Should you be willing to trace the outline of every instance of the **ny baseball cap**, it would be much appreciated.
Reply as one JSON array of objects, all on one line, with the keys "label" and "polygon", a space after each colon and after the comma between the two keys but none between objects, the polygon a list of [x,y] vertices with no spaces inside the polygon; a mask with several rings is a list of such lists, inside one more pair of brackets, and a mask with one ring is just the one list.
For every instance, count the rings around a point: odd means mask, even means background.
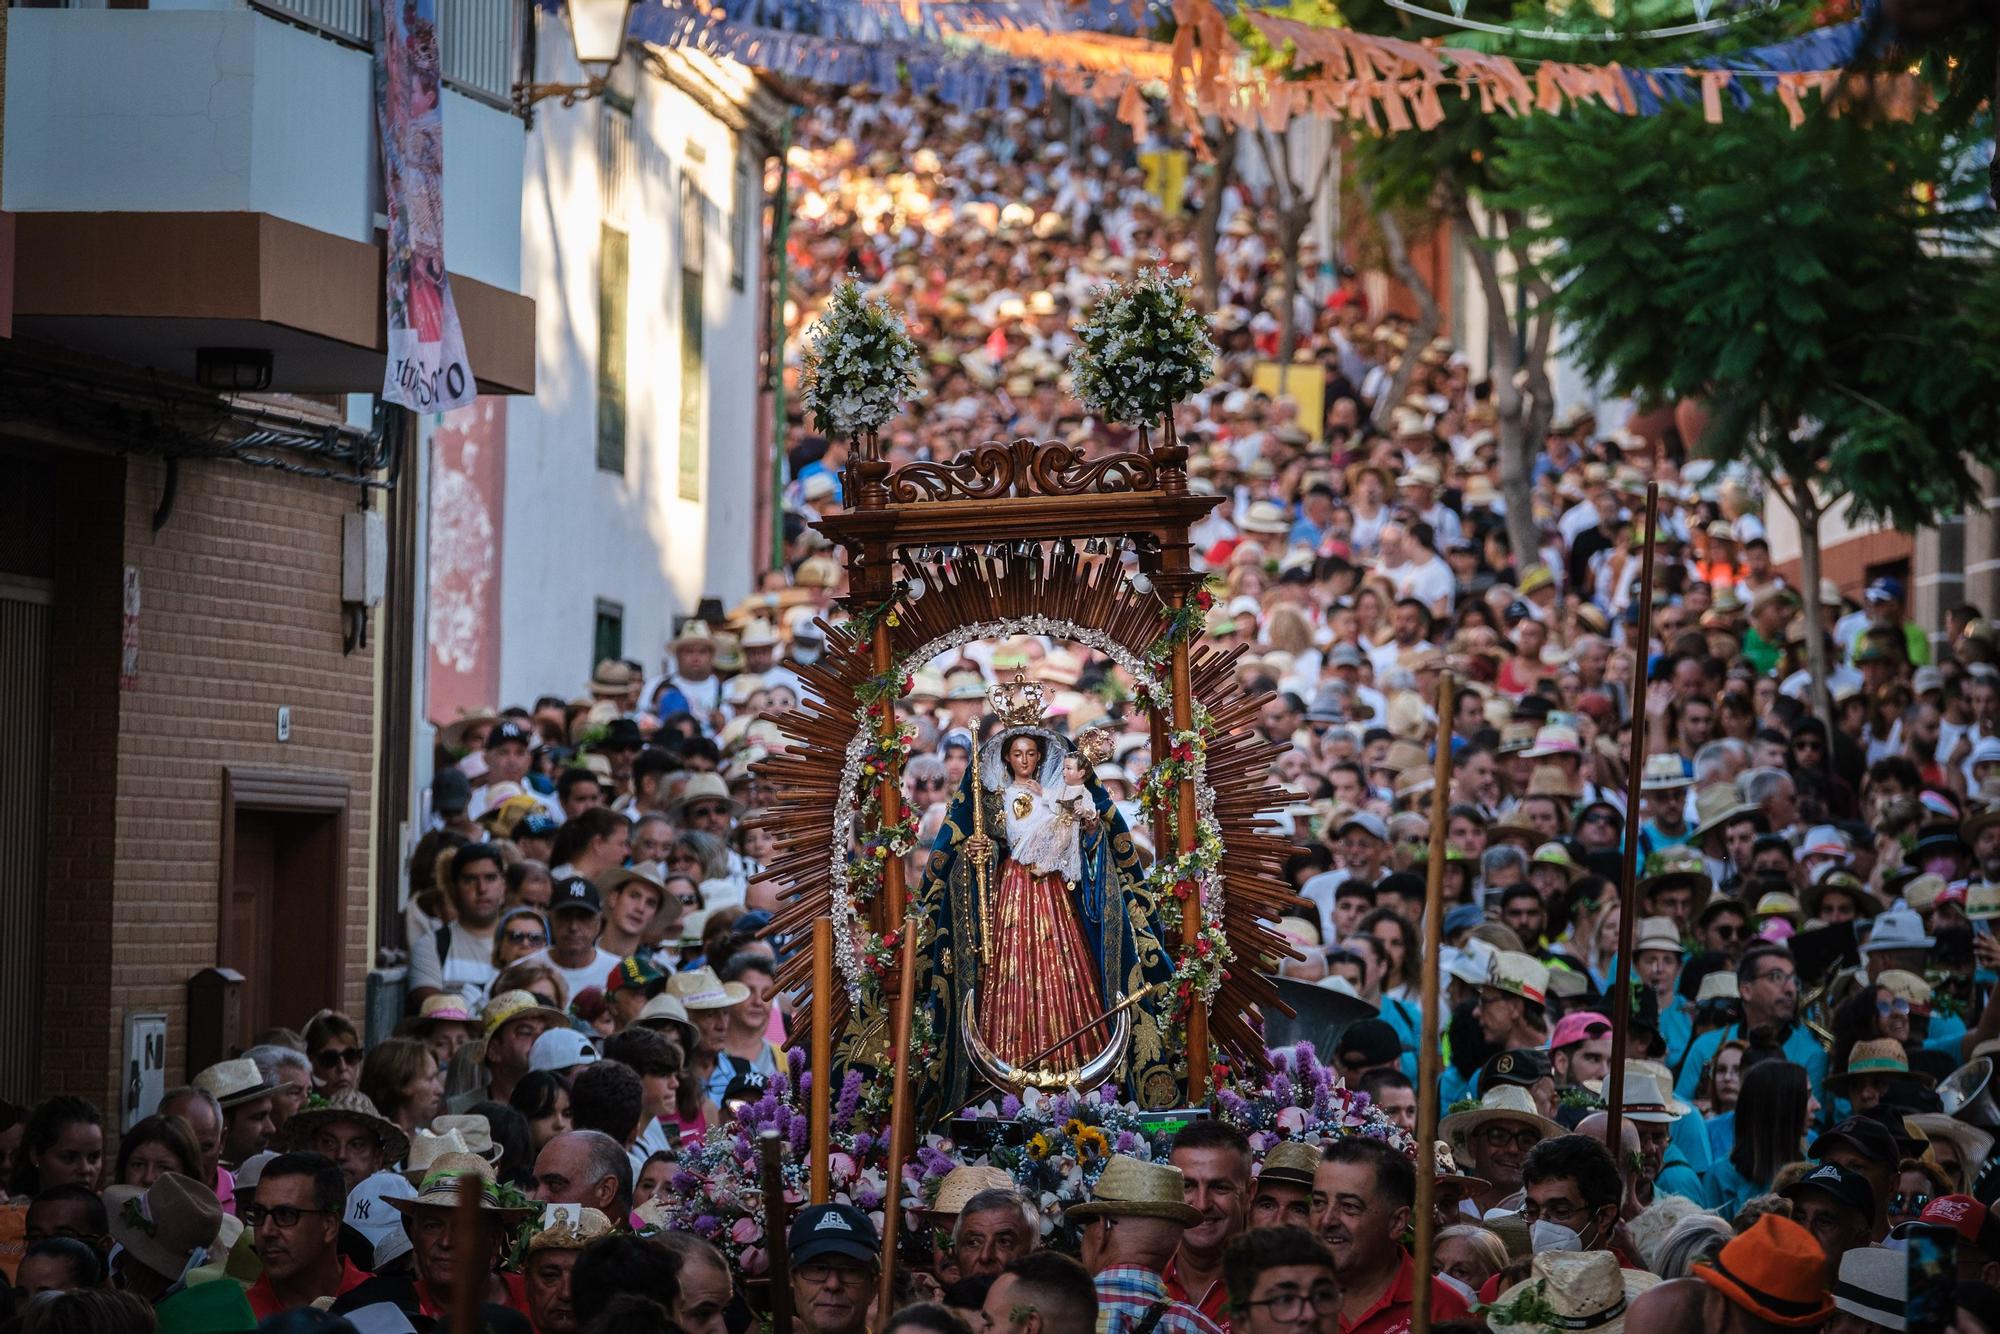
[{"label": "ny baseball cap", "polygon": [[879,1243],[873,1223],[866,1215],[849,1205],[829,1204],[805,1208],[795,1219],[787,1236],[792,1265],[799,1266],[824,1257],[836,1255],[863,1261],[876,1261],[879,1256]]},{"label": "ny baseball cap", "polygon": [[490,730],[485,748],[490,750],[502,744],[515,741],[532,750],[537,740],[521,723],[509,720],[501,723]]},{"label": "ny baseball cap", "polygon": [[579,876],[564,878],[555,885],[549,910],[551,914],[569,910],[580,910],[602,915],[602,905],[599,893],[589,880]]}]

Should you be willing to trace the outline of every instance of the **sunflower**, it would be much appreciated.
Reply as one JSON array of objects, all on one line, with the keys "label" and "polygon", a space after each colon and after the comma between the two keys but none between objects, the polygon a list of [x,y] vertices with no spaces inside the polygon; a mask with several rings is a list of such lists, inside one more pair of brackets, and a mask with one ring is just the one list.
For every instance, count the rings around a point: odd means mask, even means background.
[{"label": "sunflower", "polygon": [[1098,1127],[1093,1126],[1084,1128],[1074,1138],[1080,1152],[1085,1158],[1109,1156],[1111,1150],[1110,1141],[1104,1130]]},{"label": "sunflower", "polygon": [[1046,1159],[1052,1150],[1053,1146],[1046,1133],[1039,1132],[1030,1139],[1027,1145],[1027,1154],[1034,1160],[1041,1160]]},{"label": "sunflower", "polygon": [[1070,1118],[1063,1127],[1063,1134],[1074,1142],[1083,1134],[1087,1126],[1078,1118]]}]

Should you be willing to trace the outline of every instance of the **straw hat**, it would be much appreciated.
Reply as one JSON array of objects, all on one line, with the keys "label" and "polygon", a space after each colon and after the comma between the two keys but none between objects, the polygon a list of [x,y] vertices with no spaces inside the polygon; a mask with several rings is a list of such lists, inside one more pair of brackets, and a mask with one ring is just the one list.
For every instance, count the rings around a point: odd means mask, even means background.
[{"label": "straw hat", "polygon": [[1484,1313],[1492,1334],[1543,1334],[1550,1330],[1588,1330],[1595,1334],[1621,1334],[1630,1302],[1662,1281],[1657,1275],[1641,1270],[1623,1270],[1612,1251],[1549,1251],[1533,1257],[1530,1278],[1504,1291]]},{"label": "straw hat", "polygon": [[929,1213],[943,1217],[957,1217],[974,1195],[989,1189],[1014,1189],[1014,1179],[1004,1170],[988,1166],[960,1166],[948,1173],[941,1183],[938,1195],[929,1207]]},{"label": "straw hat", "polygon": [[575,1210],[567,1206],[557,1206],[554,1218],[533,1234],[527,1244],[526,1251],[531,1254],[540,1250],[582,1250],[596,1240],[612,1234],[614,1228],[608,1217],[597,1209],[585,1207]]},{"label": "straw hat", "polygon": [[213,1189],[178,1173],[163,1173],[150,1188],[121,1185],[110,1186],[102,1193],[112,1238],[139,1262],[154,1273],[177,1280],[194,1254],[215,1244],[224,1215]]},{"label": "straw hat", "polygon": [[481,1038],[489,1038],[507,1023],[524,1018],[538,1019],[550,1026],[569,1027],[570,1017],[559,1010],[541,1005],[532,993],[524,990],[511,990],[488,998],[480,1018]]},{"label": "straw hat", "polygon": [[1470,1194],[1491,1189],[1491,1183],[1484,1179],[1467,1175],[1462,1172],[1449,1143],[1443,1140],[1434,1141],[1433,1165],[1435,1182],[1440,1185],[1453,1184],[1465,1186]]},{"label": "straw hat", "polygon": [[503,1146],[494,1141],[488,1120],[484,1115],[468,1114],[447,1114],[436,1117],[431,1124],[432,1131],[438,1135],[457,1134],[467,1147],[467,1151],[486,1159],[489,1163],[499,1163],[504,1151]]},{"label": "straw hat", "polygon": [[1489,967],[1488,986],[1537,1004],[1545,1003],[1550,971],[1547,965],[1525,953],[1504,950],[1498,952]]},{"label": "straw hat", "polygon": [[668,991],[663,991],[648,1001],[633,1021],[637,1025],[656,1029],[671,1025],[680,1031],[688,1050],[692,1050],[695,1029],[687,1009],[679,997]]},{"label": "straw hat", "polygon": [[1914,1128],[1921,1131],[1932,1141],[1946,1140],[1956,1144],[1967,1173],[1976,1176],[1992,1151],[1995,1143],[1993,1135],[1956,1117],[1942,1113],[1913,1113],[1905,1116],[1905,1121]]},{"label": "straw hat", "polygon": [[1692,1276],[1721,1292],[1733,1304],[1768,1323],[1787,1328],[1812,1328],[1824,1323],[1834,1309],[1824,1281],[1825,1254],[1812,1234],[1799,1223],[1772,1213],[1765,1213],[1749,1228],[1726,1243],[1713,1261],[1696,1263]]},{"label": "straw hat", "polygon": [[1094,1186],[1091,1199],[1067,1208],[1065,1218],[1080,1220],[1098,1217],[1157,1217],[1192,1227],[1201,1221],[1202,1213],[1185,1203],[1182,1172],[1172,1165],[1142,1161],[1122,1155],[1113,1155]]},{"label": "straw hat", "polygon": [[418,1017],[413,1024],[413,1031],[422,1036],[427,1036],[440,1024],[457,1022],[476,1027],[478,1018],[466,1009],[465,1001],[461,994],[441,992],[424,999]]},{"label": "straw hat", "polygon": [[1833,1298],[1835,1307],[1874,1325],[1897,1331],[1906,1330],[1910,1258],[1906,1251],[1864,1245],[1848,1250],[1841,1257]]},{"label": "straw hat", "polygon": [[1924,978],[1907,970],[1891,969],[1883,971],[1876,979],[1876,987],[1888,990],[1893,998],[1903,1000],[1919,1012],[1928,1013],[1934,990]]},{"label": "straw hat", "polygon": [[666,812],[669,818],[678,821],[686,807],[695,801],[718,801],[724,803],[732,816],[740,816],[744,809],[742,803],[731,796],[727,781],[718,774],[702,772],[690,775],[680,794],[668,806]]},{"label": "straw hat", "polygon": [[327,1099],[311,1099],[303,1109],[289,1118],[279,1136],[285,1150],[311,1149],[320,1129],[343,1122],[362,1126],[375,1132],[381,1146],[384,1164],[402,1161],[410,1151],[410,1138],[396,1123],[380,1115],[373,1101],[356,1089],[339,1091]]},{"label": "straw hat", "polygon": [[1548,842],[1536,847],[1530,859],[1531,866],[1538,865],[1553,866],[1563,871],[1567,881],[1572,882],[1583,873],[1583,869],[1573,859],[1565,846],[1555,842]]},{"label": "straw hat", "polygon": [[1654,792],[1682,789],[1692,785],[1693,780],[1684,772],[1679,756],[1670,752],[1661,752],[1647,756],[1642,772],[1641,791]]},{"label": "straw hat", "polygon": [[406,1177],[413,1177],[413,1185],[423,1179],[438,1160],[449,1154],[468,1154],[472,1151],[456,1129],[434,1134],[428,1129],[419,1128],[411,1142],[403,1170]]},{"label": "straw hat", "polygon": [[1558,724],[1550,724],[1537,729],[1533,743],[1523,754],[1530,759],[1552,758],[1562,756],[1581,756],[1583,749],[1580,737],[1574,728]]},{"label": "straw hat", "polygon": [[209,1093],[225,1111],[268,1096],[277,1088],[276,1082],[264,1079],[255,1061],[244,1057],[213,1064],[199,1072],[192,1081],[194,1087]]},{"label": "straw hat", "polygon": [[1457,1152],[1469,1144],[1474,1134],[1493,1123],[1516,1122],[1532,1126],[1539,1130],[1545,1139],[1567,1133],[1560,1125],[1539,1113],[1529,1092],[1515,1084],[1500,1084],[1486,1090],[1476,1107],[1444,1117],[1438,1132]]},{"label": "straw hat", "polygon": [[1712,1001],[1726,1001],[1735,1002],[1740,1000],[1739,982],[1734,970],[1725,969],[1707,974],[1702,979],[1696,999],[1697,1005]]},{"label": "straw hat", "polygon": [[1578,794],[1577,781],[1556,764],[1539,765],[1532,770],[1526,796],[1531,797],[1543,796],[1559,798],[1565,801],[1573,801]]},{"label": "straw hat", "polygon": [[1743,802],[1733,783],[1711,783],[1697,790],[1695,799],[1697,823],[1690,835],[1690,843],[1698,844],[1710,833],[1719,830],[1722,825],[1741,816],[1758,813],[1760,808],[1756,805]]},{"label": "straw hat", "polygon": [[739,982],[722,983],[713,968],[705,967],[673,974],[668,979],[668,993],[678,998],[687,1011],[723,1009],[739,1004],[750,997],[749,987]]},{"label": "straw hat", "polygon": [[455,754],[465,750],[467,734],[476,726],[498,724],[500,715],[489,709],[481,708],[463,712],[454,720],[440,729],[439,742],[446,750]]},{"label": "straw hat", "polygon": [[1713,894],[1713,881],[1707,871],[1706,861],[1700,852],[1691,846],[1682,845],[1653,852],[1646,860],[1643,877],[1636,888],[1642,905],[1658,890],[1685,887],[1692,889],[1691,916],[1699,914]]},{"label": "straw hat", "polygon": [[1825,1083],[1828,1088],[1840,1091],[1857,1079],[1872,1076],[1911,1079],[1929,1088],[1935,1082],[1931,1076],[1911,1069],[1903,1045],[1894,1039],[1860,1040],[1852,1046],[1846,1071],[1826,1076]]},{"label": "straw hat", "polygon": [[535,1208],[505,1207],[500,1202],[497,1182],[488,1163],[474,1154],[457,1155],[447,1154],[436,1160],[413,1199],[394,1198],[386,1202],[406,1216],[433,1209],[457,1210],[461,1204],[461,1195],[476,1193],[475,1206],[482,1213],[491,1214],[508,1226],[535,1213]]},{"label": "straw hat", "polygon": [[679,629],[669,642],[668,647],[674,651],[686,646],[705,645],[712,647],[716,645],[716,637],[706,621],[698,617],[691,617],[682,623]]},{"label": "straw hat", "polygon": [[1317,1146],[1296,1140],[1283,1140],[1273,1146],[1264,1153],[1258,1180],[1311,1188],[1321,1155]]},{"label": "straw hat", "polygon": [[1633,949],[1634,955],[1649,950],[1669,952],[1679,955],[1684,951],[1678,928],[1670,917],[1646,917],[1639,921],[1636,928]]}]

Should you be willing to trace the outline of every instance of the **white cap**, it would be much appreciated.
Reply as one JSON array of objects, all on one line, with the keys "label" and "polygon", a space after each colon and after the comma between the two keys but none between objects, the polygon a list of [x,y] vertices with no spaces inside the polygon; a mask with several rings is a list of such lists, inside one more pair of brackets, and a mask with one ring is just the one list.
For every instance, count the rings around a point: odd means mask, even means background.
[{"label": "white cap", "polygon": [[403,1175],[392,1171],[380,1171],[364,1179],[348,1194],[343,1221],[367,1239],[373,1249],[373,1269],[379,1270],[410,1251],[411,1244],[402,1225],[403,1215],[386,1201],[393,1199],[415,1199],[418,1191]]},{"label": "white cap", "polygon": [[586,1035],[573,1029],[547,1029],[536,1040],[530,1052],[529,1067],[531,1072],[559,1072],[575,1066],[595,1063],[600,1059],[599,1054]]}]

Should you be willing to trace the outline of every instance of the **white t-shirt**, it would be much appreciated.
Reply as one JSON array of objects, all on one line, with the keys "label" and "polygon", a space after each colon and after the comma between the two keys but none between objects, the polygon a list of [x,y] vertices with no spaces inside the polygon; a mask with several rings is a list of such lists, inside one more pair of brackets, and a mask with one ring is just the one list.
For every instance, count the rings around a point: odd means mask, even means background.
[{"label": "white t-shirt", "polygon": [[1434,554],[1423,560],[1383,570],[1394,586],[1398,598],[1415,597],[1434,613],[1442,601],[1448,608],[1456,590],[1456,581],[1448,565]]},{"label": "white t-shirt", "polygon": [[593,987],[604,990],[611,971],[620,961],[620,956],[593,946],[594,959],[589,964],[576,968],[567,968],[556,962],[546,949],[527,957],[532,961],[549,965],[564,978],[570,1000],[574,999],[584,988]]},{"label": "white t-shirt", "polygon": [[474,935],[456,922],[442,928],[448,935],[448,946],[443,959],[439,957],[438,943],[439,933],[435,931],[419,936],[412,941],[407,983],[410,989],[429,988],[461,994],[468,1003],[468,1008],[476,1010],[484,1003],[489,987],[500,971],[492,964],[492,937]]}]

